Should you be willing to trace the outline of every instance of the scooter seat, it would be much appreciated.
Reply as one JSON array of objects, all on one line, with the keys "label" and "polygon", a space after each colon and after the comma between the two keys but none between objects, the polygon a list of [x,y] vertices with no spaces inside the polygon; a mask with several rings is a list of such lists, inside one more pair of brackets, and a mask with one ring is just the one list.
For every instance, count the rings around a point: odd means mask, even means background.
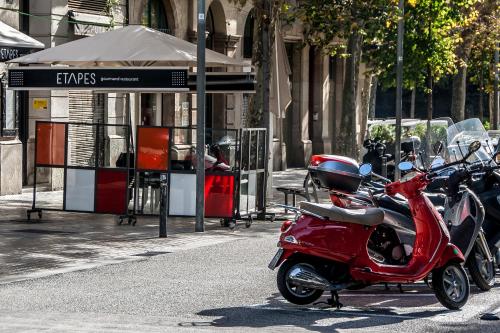
[{"label": "scooter seat", "polygon": [[372,226],[383,223],[384,219],[384,210],[377,208],[355,209],[345,209],[329,204],[321,204],[309,202],[300,202],[300,208],[304,210],[329,219],[328,220]]}]

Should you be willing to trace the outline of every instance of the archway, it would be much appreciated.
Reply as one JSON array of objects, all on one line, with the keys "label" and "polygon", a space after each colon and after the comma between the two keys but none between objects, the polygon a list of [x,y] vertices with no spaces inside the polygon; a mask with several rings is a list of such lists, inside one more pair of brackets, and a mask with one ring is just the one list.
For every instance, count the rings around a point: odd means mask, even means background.
[{"label": "archway", "polygon": [[168,34],[174,34],[175,28],[175,18],[173,8],[169,0],[147,0],[144,5],[142,14],[141,23],[143,25]]},{"label": "archway", "polygon": [[255,23],[255,7],[249,13],[246,19],[245,24],[243,36],[242,54],[243,58],[249,59],[253,59],[253,53],[254,35],[256,26]]},{"label": "archway", "polygon": [[[168,125],[175,126],[175,108],[176,102],[174,94],[143,93],[141,96],[141,114],[139,119],[139,123],[145,125]],[[171,0],[147,0],[144,5],[141,20],[141,24],[148,27],[165,33],[174,35],[175,31],[175,17]]]}]

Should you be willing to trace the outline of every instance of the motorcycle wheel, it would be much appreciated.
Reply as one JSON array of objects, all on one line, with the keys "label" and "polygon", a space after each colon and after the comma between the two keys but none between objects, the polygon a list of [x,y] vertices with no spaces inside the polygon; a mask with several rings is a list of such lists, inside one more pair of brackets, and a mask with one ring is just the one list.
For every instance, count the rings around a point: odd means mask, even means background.
[{"label": "motorcycle wheel", "polygon": [[466,273],[463,267],[460,264],[451,262],[442,267],[432,272],[432,283],[436,297],[442,305],[449,309],[456,310],[460,309],[464,305],[465,305],[469,297],[470,289],[469,281]]},{"label": "motorcycle wheel", "polygon": [[315,301],[320,298],[324,291],[320,290],[314,289],[291,285],[287,280],[290,273],[295,266],[300,265],[308,266],[314,269],[313,265],[308,263],[297,260],[288,260],[283,263],[280,268],[277,275],[277,285],[280,292],[283,297],[290,302],[299,305],[304,305],[309,304]]},{"label": "motorcycle wheel", "polygon": [[500,250],[498,248],[494,247],[494,252],[491,254],[493,255],[496,267],[500,269]]},{"label": "motorcycle wheel", "polygon": [[483,291],[488,291],[494,286],[495,282],[495,267],[493,261],[488,261],[484,252],[480,246],[476,243],[473,247],[468,257],[466,265],[468,269],[472,279],[476,285]]}]

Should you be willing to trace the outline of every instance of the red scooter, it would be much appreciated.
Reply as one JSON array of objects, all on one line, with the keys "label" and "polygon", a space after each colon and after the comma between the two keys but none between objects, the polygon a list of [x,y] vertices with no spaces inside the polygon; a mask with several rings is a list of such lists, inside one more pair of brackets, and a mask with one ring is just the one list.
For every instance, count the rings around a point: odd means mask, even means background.
[{"label": "red scooter", "polygon": [[[343,289],[358,289],[378,283],[413,283],[428,277],[432,272],[432,285],[437,299],[448,309],[459,309],[467,302],[469,295],[469,283],[467,275],[462,265],[464,257],[460,250],[450,242],[450,236],[447,226],[428,198],[422,192],[437,174],[414,171],[407,174],[401,181],[390,183],[385,186],[386,193],[392,196],[399,193],[408,199],[416,230],[414,245],[412,251],[397,265],[385,262],[384,257],[370,245],[380,241],[374,238],[384,236],[385,241],[395,243],[387,248],[396,248],[400,244],[397,235],[391,235],[391,229],[382,225],[384,221],[384,211],[379,208],[348,209],[335,206],[306,202],[300,204],[295,221],[287,221],[282,225],[278,251],[269,265],[270,270],[280,266],[277,277],[278,288],[283,297],[293,303],[302,305],[314,302],[327,290],[333,295],[328,304],[341,308],[337,292]],[[324,182],[333,181],[338,184],[344,180],[351,185],[343,184],[343,190],[355,191],[361,181],[362,175],[349,172],[349,165],[340,162],[332,175],[325,174]],[[412,164],[404,161],[399,168],[411,172]],[[324,187],[332,188],[331,183]]]}]

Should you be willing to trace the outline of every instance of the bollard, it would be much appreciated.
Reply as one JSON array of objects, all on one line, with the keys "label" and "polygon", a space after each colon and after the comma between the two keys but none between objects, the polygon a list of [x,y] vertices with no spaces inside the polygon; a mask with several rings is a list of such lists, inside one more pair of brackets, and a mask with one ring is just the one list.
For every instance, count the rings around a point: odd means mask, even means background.
[{"label": "bollard", "polygon": [[385,178],[387,178],[387,157],[383,156],[385,157],[382,157],[382,176]]},{"label": "bollard", "polygon": [[167,204],[168,196],[167,175],[163,173],[160,177],[160,205],[159,236],[161,238],[167,238]]}]

